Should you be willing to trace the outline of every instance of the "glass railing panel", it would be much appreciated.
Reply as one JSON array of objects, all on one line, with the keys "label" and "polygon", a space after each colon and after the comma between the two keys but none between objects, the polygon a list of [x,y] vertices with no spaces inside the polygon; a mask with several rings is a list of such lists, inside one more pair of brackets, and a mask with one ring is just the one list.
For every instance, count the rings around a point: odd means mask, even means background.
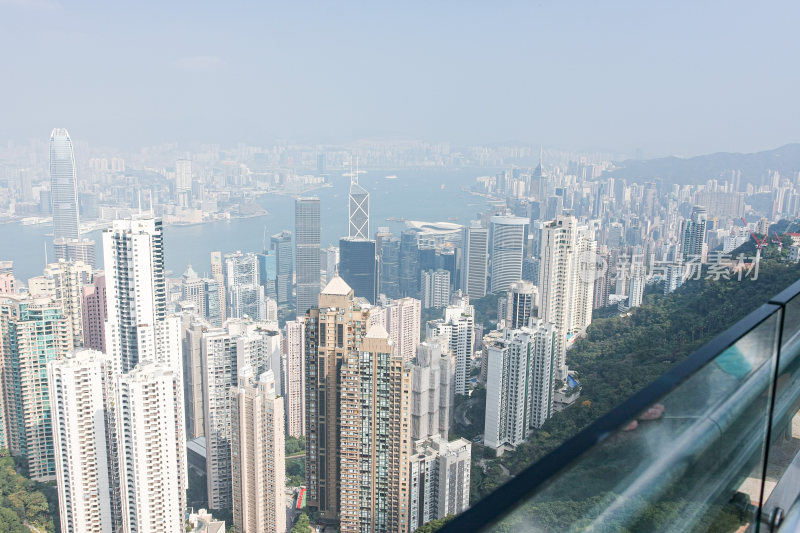
[{"label": "glass railing panel", "polygon": [[770,443],[765,471],[764,494],[765,505],[762,514],[762,523],[769,528],[773,526],[779,513],[785,513],[796,501],[800,492],[800,294],[784,302],[784,314],[781,335],[781,345],[770,436]]},{"label": "glass railing panel", "polygon": [[711,361],[643,412],[638,417],[592,448],[504,518],[490,527],[488,531],[521,532],[589,531],[600,532],[742,531],[757,520],[772,381],[777,346],[780,311],[775,311]]}]

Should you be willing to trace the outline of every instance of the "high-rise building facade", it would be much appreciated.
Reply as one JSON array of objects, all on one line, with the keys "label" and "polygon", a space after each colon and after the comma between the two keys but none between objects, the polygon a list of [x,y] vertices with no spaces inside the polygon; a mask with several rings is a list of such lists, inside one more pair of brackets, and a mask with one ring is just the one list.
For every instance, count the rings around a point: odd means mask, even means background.
[{"label": "high-rise building facade", "polygon": [[531,428],[539,428],[552,414],[556,334],[554,325],[535,319],[530,326],[514,330],[505,329],[502,338],[495,341],[487,350],[486,413],[484,435],[484,442],[487,447],[497,449],[504,445],[517,446],[526,440]]},{"label": "high-rise building facade", "polygon": [[164,249],[162,223],[160,219],[150,218],[134,218],[114,221],[111,228],[103,232],[107,303],[106,352],[120,359],[122,373],[128,372],[141,360],[170,362],[177,369],[181,369],[180,322],[177,317],[168,317],[166,310],[166,284],[164,270]]},{"label": "high-rise building facade", "polygon": [[391,236],[381,237],[379,248],[380,264],[380,275],[379,292],[389,298],[400,298],[400,240]]},{"label": "high-rise building facade", "polygon": [[284,231],[271,237],[271,249],[274,251],[276,259],[276,289],[277,301],[279,305],[284,306],[291,305],[292,301],[292,296],[293,276],[294,270],[293,261],[292,240],[291,231]]},{"label": "high-rise building facade", "polygon": [[76,169],[72,141],[66,129],[62,128],[56,128],[51,131],[50,142],[50,184],[53,219],[53,234],[55,239],[62,239],[75,240],[79,239],[79,218],[77,202],[77,184]]},{"label": "high-rise building facade", "polygon": [[401,233],[400,245],[399,268],[399,289],[401,297],[410,297],[417,298],[419,294],[420,268],[419,261],[419,250],[417,240],[417,233],[412,230],[406,230]]},{"label": "high-rise building facade", "polygon": [[421,272],[421,295],[422,307],[426,309],[431,308],[441,308],[449,304],[450,300],[450,272],[443,269],[425,270]]},{"label": "high-rise building facade", "polygon": [[259,283],[258,270],[258,259],[256,254],[236,252],[231,254],[226,254],[224,258],[225,270],[225,285],[227,289],[227,299],[226,306],[229,318],[242,318],[246,316],[258,321],[265,321],[267,313],[267,302],[264,287]]},{"label": "high-rise building facade", "polygon": [[684,262],[695,261],[706,262],[708,249],[706,243],[706,232],[708,221],[708,216],[705,207],[699,206],[695,206],[692,211],[691,217],[683,222],[681,234],[681,246],[682,258]]},{"label": "high-rise building facade", "polygon": [[256,382],[251,369],[247,368],[240,372],[237,385],[231,392],[232,445],[231,449],[232,463],[233,521],[239,533],[282,533],[286,530],[284,406],[282,399],[277,397],[275,387],[275,376],[271,370],[263,373]]},{"label": "high-rise building facade", "polygon": [[83,331],[84,327],[83,298],[83,287],[91,283],[93,274],[91,266],[81,261],[72,261],[68,262],[63,260],[56,263],[48,264],[44,270],[44,277],[53,280],[53,290],[52,298],[60,305],[65,316],[70,322],[73,339],[73,345],[78,346],[82,345],[84,338]]},{"label": "high-rise building facade", "polygon": [[484,297],[487,292],[488,264],[489,256],[489,230],[481,225],[480,221],[473,221],[469,227],[465,229],[465,238],[464,242],[465,250],[463,257],[464,261],[462,269],[462,290],[469,296],[476,299]]},{"label": "high-rise building facade", "polygon": [[491,221],[490,275],[491,281],[491,293],[507,290],[511,284],[522,279],[522,266],[525,249],[528,222],[527,218],[508,216],[492,216]]},{"label": "high-rise building facade", "polygon": [[[203,400],[206,443],[206,464],[208,500],[210,508],[225,509],[232,505],[231,469],[231,388],[237,385],[239,369],[246,367],[259,374],[271,370],[279,380],[281,375],[281,343],[280,332],[271,325],[244,319],[229,319],[224,328],[211,329],[203,333],[201,344],[203,375]],[[280,380],[275,384],[277,394],[281,394]]]},{"label": "high-rise building facade", "polygon": [[353,290],[356,297],[363,297],[372,304],[376,304],[378,292],[378,262],[375,250],[375,241],[346,238],[340,240],[340,252],[339,275]]},{"label": "high-rise building facade", "polygon": [[353,291],[341,277],[334,277],[321,292],[318,307],[310,309],[306,315],[305,331],[306,377],[306,481],[309,507],[320,513],[320,519],[329,524],[337,524],[339,520],[340,502],[340,432],[338,427],[341,410],[339,393],[341,386],[340,366],[347,352],[359,350],[366,333],[368,312],[355,305]]},{"label": "high-rise building facade", "polygon": [[404,361],[409,362],[417,355],[417,347],[420,342],[421,308],[421,301],[414,298],[407,297],[391,301],[382,307],[385,317],[385,322],[384,326],[389,332],[394,348]]},{"label": "high-rise building facade", "polygon": [[32,299],[12,297],[0,298],[0,352],[2,356],[3,402],[5,409],[4,432],[6,441],[12,455],[25,457],[31,479],[44,482],[57,480],[47,370],[47,364],[51,361],[63,359],[73,348],[70,320],[64,316],[61,306],[49,299]]},{"label": "high-rise building facade", "polygon": [[220,322],[224,322],[227,317],[226,295],[227,293],[225,283],[224,269],[222,255],[218,250],[210,253],[211,272],[211,276],[217,283],[219,299]]},{"label": "high-rise building facade", "polygon": [[540,318],[556,326],[558,338],[556,362],[556,375],[558,379],[565,379],[567,372],[565,359],[567,334],[578,334],[584,331],[590,323],[594,296],[594,285],[596,258],[596,244],[587,228],[579,227],[576,218],[571,216],[560,216],[544,225],[542,232],[542,257],[540,277]]},{"label": "high-rise building facade", "polygon": [[132,370],[119,376],[117,383],[116,398],[117,426],[123,532],[162,531],[176,532],[184,530],[184,514],[186,510],[187,471],[186,444],[184,425],[182,382],[180,374],[167,364],[143,360]]},{"label": "high-rise building facade", "polygon": [[358,182],[357,172],[351,180],[349,195],[348,238],[366,240],[370,238],[369,225],[369,193]]},{"label": "high-rise building facade", "polygon": [[105,274],[101,271],[94,274],[92,285],[84,285],[82,289],[83,335],[83,345],[94,350],[101,351],[106,351],[105,334],[105,323],[107,319]]},{"label": "high-rise building facade", "polygon": [[317,306],[320,289],[320,202],[318,197],[302,197],[295,200],[295,253],[297,284],[297,313],[302,316],[309,308]]},{"label": "high-rise building facade", "polygon": [[115,415],[114,403],[115,371],[113,358],[95,350],[83,349],[60,360],[51,361],[48,365],[48,374],[56,466],[56,476],[61,532],[117,532],[121,527]]},{"label": "high-rise building facade", "polygon": [[437,434],[447,440],[452,422],[455,388],[454,384],[456,364],[455,357],[443,350],[439,342],[425,342],[418,345],[416,360],[411,369],[412,374],[411,397],[411,438],[415,440],[424,439]]},{"label": "high-rise building facade", "polygon": [[520,281],[512,284],[507,293],[506,322],[506,327],[512,329],[517,329],[527,325],[530,319],[537,316],[538,312],[538,288],[530,282]]},{"label": "high-rise building facade", "polygon": [[461,513],[469,507],[470,470],[471,466],[471,443],[462,438],[449,442],[446,437],[435,435],[428,439],[415,441],[409,467],[410,484],[409,497],[409,531],[413,531],[430,521]]},{"label": "high-rise building facade", "polygon": [[364,531],[405,533],[408,529],[408,494],[409,486],[408,463],[410,455],[410,371],[399,355],[393,355],[390,337],[384,328],[378,325],[371,328],[358,349],[345,352],[341,363],[340,380],[340,417],[334,422],[340,426],[340,519],[339,530],[344,533],[358,533]]},{"label": "high-rise building facade", "polygon": [[285,371],[285,392],[284,396],[286,405],[286,434],[292,437],[305,436],[305,401],[306,397],[305,370],[305,317],[298,317],[295,321],[286,321],[286,332],[284,337]]},{"label": "high-rise building facade", "polygon": [[441,337],[456,360],[455,387],[455,394],[467,395],[475,343],[474,334],[474,308],[469,304],[467,299],[462,299],[455,303],[445,308],[445,315],[444,319],[429,321],[426,327],[426,338],[430,340],[434,337]]}]

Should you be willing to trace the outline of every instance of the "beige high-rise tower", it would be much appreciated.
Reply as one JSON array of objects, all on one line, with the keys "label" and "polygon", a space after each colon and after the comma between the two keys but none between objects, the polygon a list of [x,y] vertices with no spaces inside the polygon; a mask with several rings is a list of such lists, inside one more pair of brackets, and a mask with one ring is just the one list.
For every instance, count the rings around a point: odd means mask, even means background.
[{"label": "beige high-rise tower", "polygon": [[286,531],[285,474],[284,401],[276,395],[274,373],[269,369],[256,381],[249,367],[239,373],[238,386],[232,390],[232,476],[234,525],[240,533],[282,533]]},{"label": "beige high-rise tower", "polygon": [[388,333],[381,325],[371,327],[359,349],[346,353],[342,360],[340,384],[341,429],[340,482],[340,532],[345,533],[368,531],[378,533],[405,533],[408,529],[409,470],[408,465],[411,445],[410,424],[411,369],[405,365],[401,355],[396,354]]},{"label": "beige high-rise tower", "polygon": [[339,367],[345,355],[359,349],[367,328],[367,312],[354,303],[354,292],[345,281],[336,275],[319,295],[319,307],[309,309],[306,315],[305,333],[306,373],[306,481],[309,507],[319,512],[320,520],[329,524],[339,524],[340,471],[339,466],[341,436],[338,421],[340,413],[339,398],[340,380]]}]

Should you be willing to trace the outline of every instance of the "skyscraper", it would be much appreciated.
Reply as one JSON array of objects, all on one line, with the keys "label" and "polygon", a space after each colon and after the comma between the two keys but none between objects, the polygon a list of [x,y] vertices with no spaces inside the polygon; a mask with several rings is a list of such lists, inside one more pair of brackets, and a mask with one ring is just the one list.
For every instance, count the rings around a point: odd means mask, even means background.
[{"label": "skyscraper", "polygon": [[176,163],[175,192],[178,204],[183,207],[189,207],[190,203],[192,186],[192,168],[191,161],[187,159],[178,159]]},{"label": "skyscraper", "polygon": [[380,259],[380,275],[379,292],[389,298],[396,298],[400,297],[400,240],[391,236],[381,238],[379,251]]},{"label": "skyscraper", "polygon": [[364,240],[369,239],[370,235],[369,228],[369,194],[358,182],[357,170],[350,182],[349,198],[348,237],[355,239],[360,239]]},{"label": "skyscraper", "polygon": [[411,361],[417,354],[417,347],[420,342],[421,302],[416,299],[407,297],[392,301],[383,306],[382,310],[385,314],[385,321],[384,326],[389,332],[394,347],[399,355],[407,362]]},{"label": "skyscraper", "polygon": [[77,184],[76,171],[72,141],[66,129],[62,128],[56,128],[51,131],[50,142],[50,169],[51,197],[53,217],[53,234],[55,239],[79,240],[79,217],[77,203]]},{"label": "skyscraper", "polygon": [[691,217],[683,222],[682,228],[681,245],[682,258],[684,262],[695,261],[706,262],[708,249],[706,245],[706,240],[707,212],[704,206],[695,206],[692,211]]},{"label": "skyscraper", "polygon": [[225,321],[227,317],[227,312],[226,297],[227,293],[225,283],[224,271],[222,258],[222,254],[218,250],[210,253],[211,273],[212,278],[217,282],[219,299],[219,310],[221,323]]},{"label": "skyscraper", "polygon": [[[259,375],[270,369],[279,380],[281,375],[281,351],[280,332],[266,324],[244,319],[230,319],[223,328],[212,329],[203,333],[201,348],[202,352],[204,421],[207,453],[206,462],[208,499],[209,506],[215,509],[227,509],[232,505],[231,470],[231,388],[237,385],[239,369],[247,367]],[[275,386],[277,394],[281,394],[280,381],[276,381]]]},{"label": "skyscraper", "polygon": [[508,291],[507,300],[506,319],[506,327],[510,329],[517,329],[527,325],[530,318],[536,317],[538,310],[538,303],[539,297],[538,288],[530,282],[521,281],[512,283]]},{"label": "skyscraper", "polygon": [[351,286],[356,297],[366,298],[371,304],[375,304],[377,300],[378,282],[378,262],[375,250],[375,241],[350,238],[340,239],[340,255],[339,274],[346,283]]},{"label": "skyscraper", "polygon": [[274,373],[270,370],[262,374],[256,382],[251,369],[245,368],[238,376],[238,386],[231,391],[232,401],[232,458],[233,522],[240,533],[282,533],[286,531],[285,478],[284,402],[276,395]]},{"label": "skyscraper", "polygon": [[26,457],[29,476],[36,481],[56,481],[55,457],[47,373],[47,365],[50,361],[62,359],[73,347],[70,324],[59,305],[49,299],[32,299],[12,297],[0,298],[0,344],[5,412],[5,436],[12,455]]},{"label": "skyscraper", "polygon": [[417,298],[419,294],[420,271],[419,258],[419,250],[417,242],[417,233],[412,230],[406,230],[401,233],[399,264],[399,289],[401,297],[410,297]]},{"label": "skyscraper", "polygon": [[462,438],[449,442],[446,437],[435,435],[427,439],[415,441],[409,467],[410,484],[409,497],[409,530],[413,531],[430,521],[461,513],[469,507],[469,497],[471,458],[471,443]]},{"label": "skyscraper", "polygon": [[297,314],[303,314],[309,309],[317,305],[320,288],[320,202],[318,197],[302,197],[295,200],[295,254],[297,278]]},{"label": "skyscraper", "polygon": [[503,337],[488,347],[487,380],[486,389],[487,393],[484,442],[487,447],[496,449],[504,445],[516,446],[526,440],[530,429],[540,427],[552,413],[556,332],[553,325],[539,320],[534,320],[531,327],[504,330]]},{"label": "skyscraper", "polygon": [[54,250],[57,259],[83,261],[90,265],[94,266],[95,257],[94,248],[94,241],[86,239],[80,240],[80,233],[76,169],[72,142],[66,128],[57,128],[51,131],[50,142],[50,180],[51,186],[50,197],[53,219]]},{"label": "skyscraper", "polygon": [[571,216],[560,216],[544,225],[542,237],[542,258],[540,276],[540,294],[541,302],[539,315],[545,321],[553,324],[557,330],[557,350],[555,375],[557,379],[565,379],[567,371],[565,360],[567,334],[580,334],[591,322],[591,317],[594,292],[594,283],[596,244],[587,228],[578,226],[577,219]]},{"label": "skyscraper", "polygon": [[426,327],[426,338],[440,337],[456,359],[455,388],[455,394],[467,395],[475,343],[474,334],[474,307],[468,303],[468,299],[462,299],[455,303],[445,308],[445,315],[444,319],[429,321]]},{"label": "skyscraper", "polygon": [[340,530],[344,533],[358,533],[363,531],[404,533],[408,530],[408,498],[409,484],[408,463],[411,450],[409,425],[410,371],[400,356],[394,355],[389,335],[381,325],[370,328],[359,348],[345,352],[341,363],[340,418],[328,421],[340,425]]},{"label": "skyscraper", "polygon": [[306,382],[306,479],[309,507],[319,512],[321,520],[332,525],[339,522],[340,501],[340,432],[338,422],[341,413],[339,392],[341,387],[340,365],[347,352],[360,349],[361,343],[366,334],[368,312],[355,305],[353,290],[338,275],[330,281],[320,294],[319,306],[307,311],[305,328]]},{"label": "skyscraper", "polygon": [[290,305],[292,301],[292,288],[294,267],[293,265],[292,242],[291,231],[284,231],[271,237],[271,249],[275,252],[276,262],[276,285],[277,301],[279,305],[284,306]]},{"label": "skyscraper", "polygon": [[179,373],[164,363],[143,361],[130,371],[118,377],[116,398],[118,447],[119,454],[123,531],[183,531],[186,506],[187,471],[182,384]]},{"label": "skyscraper", "polygon": [[180,372],[181,366],[180,319],[166,314],[166,285],[164,271],[164,245],[161,219],[151,218],[133,218],[113,221],[112,228],[103,232],[108,320],[106,330],[106,353],[119,358],[123,374],[129,371],[140,361],[147,360],[167,362]]},{"label": "skyscraper", "polygon": [[82,310],[83,314],[83,345],[94,350],[101,351],[106,351],[105,334],[105,321],[107,320],[105,275],[102,271],[95,274],[91,285],[87,285],[82,288],[83,298]]},{"label": "skyscraper", "polygon": [[285,370],[285,383],[286,417],[287,435],[294,437],[304,436],[306,431],[305,405],[306,401],[305,362],[305,317],[299,317],[295,320],[285,322],[286,333],[284,338]]},{"label": "skyscraper", "polygon": [[488,262],[489,256],[488,248],[489,236],[488,229],[481,226],[480,221],[473,221],[469,227],[465,229],[465,247],[463,273],[462,277],[463,281],[462,288],[465,294],[475,299],[485,297],[487,290]]},{"label": "skyscraper", "polygon": [[259,321],[265,321],[267,316],[265,288],[259,283],[258,270],[258,256],[252,252],[244,253],[238,251],[231,254],[225,254],[224,259],[225,285],[227,289],[227,310],[229,318],[242,318],[246,316]]},{"label": "skyscraper", "polygon": [[415,440],[424,439],[437,434],[447,440],[452,422],[455,388],[454,383],[456,365],[454,356],[443,350],[440,342],[432,341],[423,343],[418,346],[416,360],[411,369],[412,374],[411,397],[411,438]]},{"label": "skyscraper", "polygon": [[522,279],[522,264],[524,255],[527,231],[528,219],[520,217],[506,216],[492,216],[491,221],[491,247],[490,254],[491,268],[490,272],[491,282],[491,293],[507,290],[512,283]]},{"label": "skyscraper", "polygon": [[73,338],[73,345],[78,346],[83,344],[84,315],[83,310],[83,287],[92,282],[92,267],[81,261],[75,261],[67,262],[62,260],[47,265],[44,270],[44,277],[53,281],[54,293],[50,296],[60,305],[64,315],[70,322]]},{"label": "skyscraper", "polygon": [[61,360],[51,361],[48,365],[48,373],[56,466],[56,474],[61,532],[94,532],[117,531],[121,526],[116,438],[114,384],[115,376],[113,359],[99,351],[83,349]]},{"label": "skyscraper", "polygon": [[450,300],[450,272],[443,269],[425,270],[421,272],[421,299],[423,308],[441,308],[449,304]]}]

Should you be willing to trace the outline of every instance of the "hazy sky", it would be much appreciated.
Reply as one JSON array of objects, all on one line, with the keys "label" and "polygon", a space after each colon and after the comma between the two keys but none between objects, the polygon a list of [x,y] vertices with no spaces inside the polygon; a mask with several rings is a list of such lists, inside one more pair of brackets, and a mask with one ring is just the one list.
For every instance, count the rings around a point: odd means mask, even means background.
[{"label": "hazy sky", "polygon": [[338,143],[360,138],[444,140],[456,143],[529,142],[563,148],[631,153],[639,147],[647,155],[707,153],[713,151],[754,151],[800,141],[800,2],[667,1],[433,2],[58,2],[47,0],[0,0],[0,142],[47,136],[54,126],[68,127],[73,137],[108,146],[157,144],[163,141],[267,144],[277,138],[303,142]]}]

